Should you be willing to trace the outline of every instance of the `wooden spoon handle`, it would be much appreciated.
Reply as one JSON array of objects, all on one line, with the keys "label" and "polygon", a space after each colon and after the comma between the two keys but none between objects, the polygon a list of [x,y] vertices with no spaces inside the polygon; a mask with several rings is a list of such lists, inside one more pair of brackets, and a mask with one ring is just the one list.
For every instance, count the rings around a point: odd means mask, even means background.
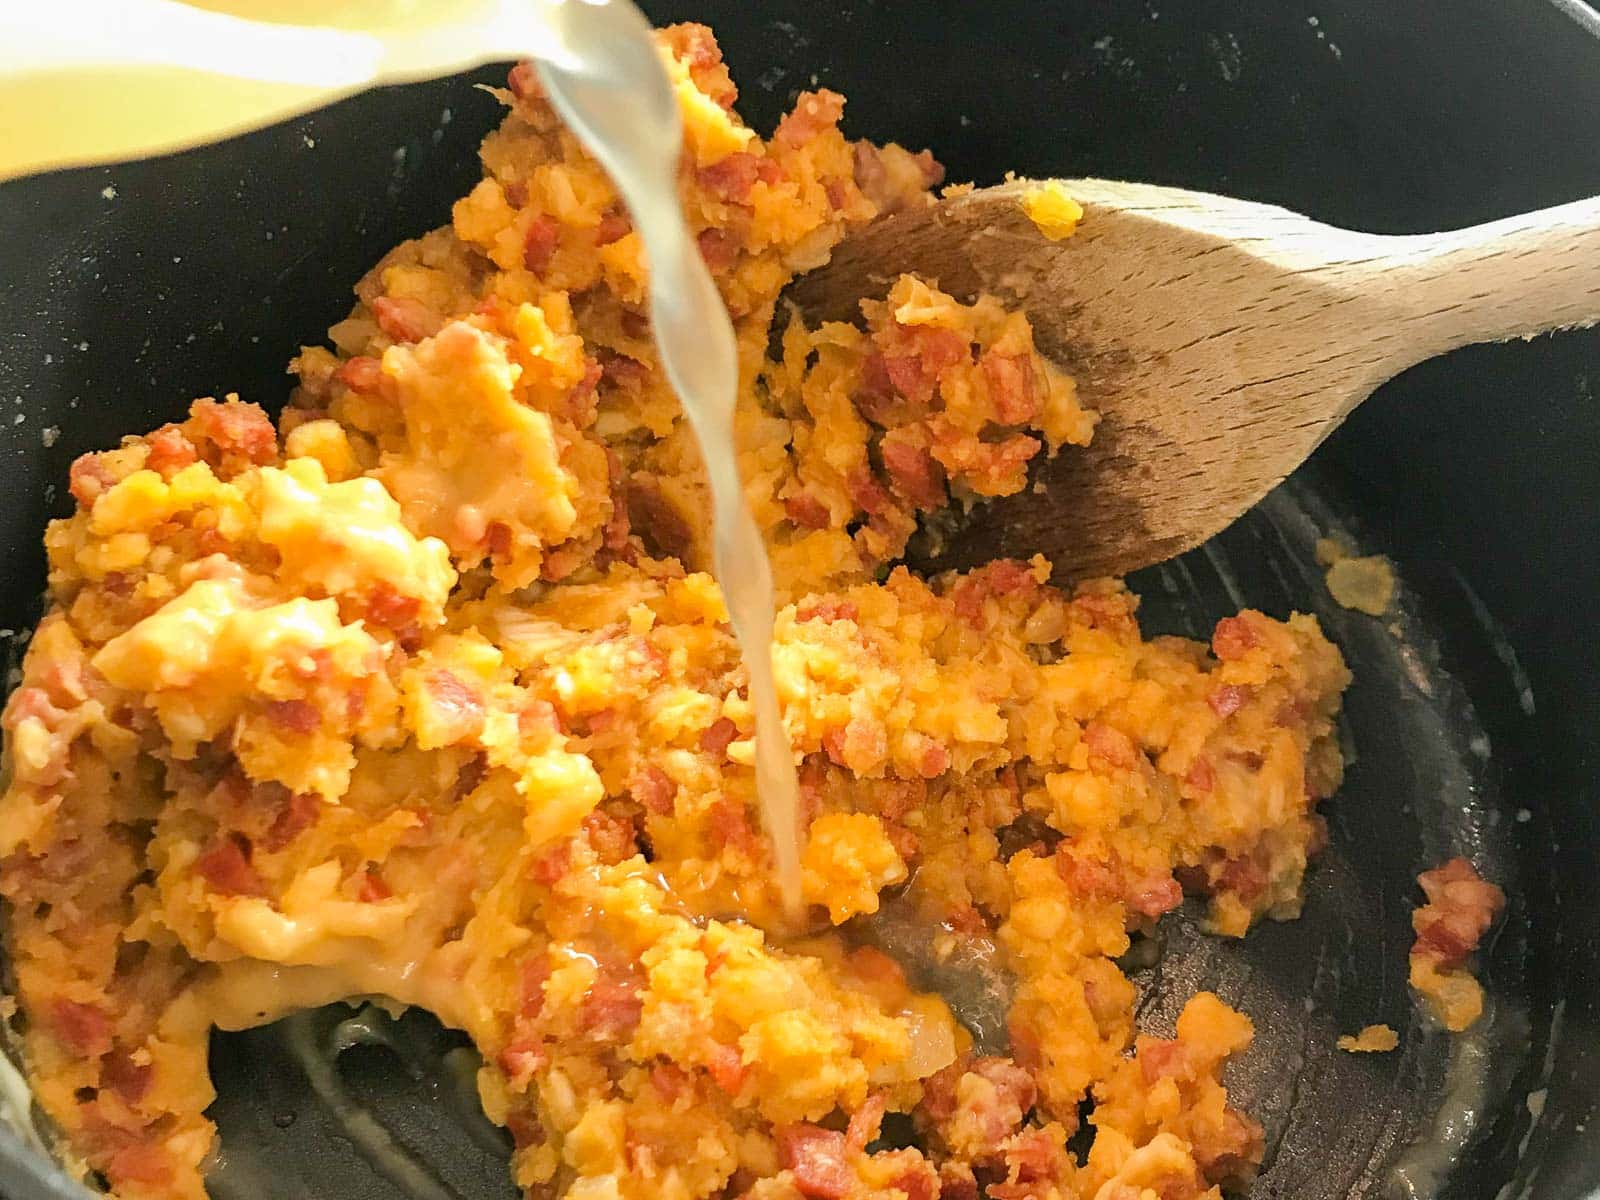
[{"label": "wooden spoon handle", "polygon": [[1552,330],[1593,325],[1600,321],[1600,197],[1593,197],[1444,234],[1388,239],[1395,251],[1374,275],[1374,283],[1388,290],[1410,311],[1419,335],[1417,360],[1467,344],[1531,337]]}]

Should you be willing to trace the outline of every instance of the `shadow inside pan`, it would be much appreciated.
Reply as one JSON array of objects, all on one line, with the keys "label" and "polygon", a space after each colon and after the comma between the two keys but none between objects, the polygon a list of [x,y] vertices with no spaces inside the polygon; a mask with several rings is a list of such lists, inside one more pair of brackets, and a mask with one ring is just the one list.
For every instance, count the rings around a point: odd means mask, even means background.
[{"label": "shadow inside pan", "polygon": [[[1479,1168],[1485,1145],[1515,1142],[1515,1130],[1485,1138],[1486,1114],[1525,1111],[1502,1102],[1518,1087],[1534,1090],[1549,1031],[1548,1015],[1529,1016],[1521,970],[1525,914],[1510,841],[1527,811],[1492,787],[1487,742],[1462,688],[1444,668],[1427,619],[1405,588],[1393,612],[1380,620],[1340,608],[1328,596],[1312,552],[1315,540],[1339,526],[1311,485],[1293,480],[1222,536],[1189,555],[1134,577],[1145,633],[1206,638],[1217,619],[1250,606],[1278,616],[1314,610],[1353,668],[1344,719],[1348,764],[1345,785],[1325,806],[1331,844],[1308,876],[1304,914],[1294,922],[1263,924],[1241,941],[1204,936],[1187,909],[1164,920],[1158,961],[1131,974],[1141,990],[1139,1025],[1167,1035],[1183,1002],[1197,990],[1212,989],[1255,1021],[1256,1041],[1228,1076],[1235,1102],[1267,1128],[1267,1157],[1250,1196],[1318,1200],[1396,1195],[1487,1196],[1505,1182],[1507,1164],[1485,1192]],[[507,1175],[508,1141],[482,1117],[471,1081],[476,1061],[462,1039],[416,1011],[392,1021],[377,1010],[335,1006],[254,1031],[215,1037],[212,1054],[222,1151],[210,1182],[217,1200],[448,1200],[515,1195]],[[1469,856],[1511,895],[1510,909],[1485,973],[1494,1004],[1477,1029],[1459,1038],[1433,1031],[1414,1006],[1405,981],[1416,873],[1457,853]],[[1400,1049],[1387,1055],[1338,1052],[1336,1038],[1373,1023],[1387,1023],[1400,1032]],[[1494,646],[1482,646],[1474,661],[1495,662]]]}]

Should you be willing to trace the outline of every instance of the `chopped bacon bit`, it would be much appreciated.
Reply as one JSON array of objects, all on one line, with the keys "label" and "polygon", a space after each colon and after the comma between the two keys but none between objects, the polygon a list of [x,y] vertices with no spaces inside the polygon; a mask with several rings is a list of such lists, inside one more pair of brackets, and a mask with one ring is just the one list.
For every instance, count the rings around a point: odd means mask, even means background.
[{"label": "chopped bacon bit", "polygon": [[86,453],[75,459],[69,471],[69,490],[78,504],[86,509],[91,507],[101,494],[112,486],[116,481],[97,453]]},{"label": "chopped bacon bit", "polygon": [[597,808],[585,817],[582,826],[591,846],[601,862],[611,865],[622,862],[634,856],[638,851],[636,830],[631,819],[613,816]]},{"label": "chopped bacon bit", "polygon": [[[643,363],[629,356],[617,353],[607,353],[602,360],[602,377],[610,383],[629,390],[640,390],[648,380],[651,373],[650,368]],[[618,473],[613,472],[614,479]]]},{"label": "chopped bacon bit", "polygon": [[525,1085],[534,1073],[549,1062],[541,1040],[534,1038],[521,1038],[506,1047],[497,1056],[497,1065],[511,1079]]},{"label": "chopped bacon bit", "polygon": [[716,1085],[729,1096],[737,1095],[741,1089],[747,1072],[741,1053],[737,1047],[723,1044],[714,1044],[708,1054],[707,1069]]},{"label": "chopped bacon bit", "polygon": [[280,851],[294,840],[298,835],[317,821],[321,812],[321,801],[316,795],[307,793],[291,793],[283,800],[279,811],[263,839],[263,848],[269,852]]},{"label": "chopped bacon bit", "polygon": [[1225,662],[1239,659],[1260,644],[1260,638],[1252,623],[1243,615],[1224,618],[1215,625],[1212,640],[1212,649],[1217,658]]},{"label": "chopped bacon bit", "polygon": [[1073,843],[1064,841],[1056,849],[1055,864],[1058,874],[1074,893],[1085,898],[1094,898],[1103,900],[1120,899],[1123,891],[1120,860],[1116,856],[1115,850],[1111,851],[1112,861],[1106,862],[1079,851]]},{"label": "chopped bacon bit", "polygon": [[878,1137],[887,1107],[887,1101],[882,1093],[873,1093],[851,1117],[846,1132],[846,1143],[851,1150],[861,1152]]},{"label": "chopped bacon bit", "polygon": [[847,488],[852,499],[862,511],[874,516],[882,515],[892,509],[893,503],[888,493],[873,476],[868,466],[860,464],[851,469],[847,477]]},{"label": "chopped bacon bit", "polygon": [[270,463],[277,455],[276,433],[268,416],[258,405],[231,400],[220,403],[210,399],[201,399],[193,405],[191,411],[194,426],[201,436],[213,443],[225,455],[237,455],[258,466]]},{"label": "chopped bacon bit", "polygon": [[782,1127],[776,1132],[780,1165],[793,1173],[795,1185],[802,1195],[818,1200],[841,1200],[851,1189],[854,1178],[846,1159],[846,1140],[843,1134],[806,1123]]},{"label": "chopped bacon bit", "polygon": [[351,391],[362,394],[370,394],[377,391],[381,383],[382,377],[381,360],[372,356],[355,356],[346,361],[334,372],[334,377],[346,386]]},{"label": "chopped bacon bit", "polygon": [[657,815],[670,816],[674,810],[674,802],[678,785],[659,767],[652,764],[646,766],[635,775],[629,786],[630,796],[648,811]]},{"label": "chopped bacon bit", "polygon": [[388,581],[380,581],[373,588],[366,598],[365,618],[373,623],[397,632],[405,630],[416,622],[420,609],[420,598],[399,593]]},{"label": "chopped bacon bit", "polygon": [[945,167],[935,159],[930,150],[925,149],[912,156],[922,173],[924,182],[927,187],[934,187],[943,182],[946,172]]},{"label": "chopped bacon bit", "polygon": [[1247,685],[1221,685],[1210,693],[1207,699],[1208,704],[1219,717],[1226,718],[1238,712],[1249,700],[1253,694],[1253,688]]},{"label": "chopped bacon bit", "polygon": [[781,119],[772,138],[772,145],[786,149],[798,149],[826,131],[836,126],[842,115],[845,101],[842,95],[827,89],[801,93],[793,110]]},{"label": "chopped bacon bit", "polygon": [[1264,892],[1269,882],[1269,876],[1266,868],[1252,852],[1227,859],[1223,864],[1218,875],[1218,881],[1223,889],[1236,895],[1242,901],[1249,904]]},{"label": "chopped bacon bit", "polygon": [[1148,918],[1155,918],[1178,907],[1182,903],[1183,891],[1177,880],[1169,875],[1164,878],[1146,879],[1127,896],[1127,905],[1134,911]]},{"label": "chopped bacon bit", "polygon": [[395,342],[404,343],[416,342],[436,332],[439,327],[439,318],[420,301],[409,298],[396,298],[383,296],[373,300],[372,307],[375,318],[381,330]]},{"label": "chopped bacon bit", "polygon": [[1040,403],[1037,393],[1032,365],[1025,354],[1003,354],[991,351],[983,355],[978,364],[988,387],[998,421],[1007,425],[1024,425],[1038,414]]},{"label": "chopped bacon bit", "polygon": [[146,466],[168,479],[178,471],[195,463],[198,459],[197,450],[179,425],[168,423],[147,436],[148,452]]},{"label": "chopped bacon bit", "polygon": [[982,628],[985,604],[988,597],[1012,594],[1031,595],[1039,586],[1030,564],[1016,560],[1000,559],[972,572],[956,584],[951,594],[957,615],[976,628]]},{"label": "chopped bacon bit", "polygon": [[697,244],[701,255],[712,273],[724,273],[733,265],[741,248],[741,238],[726,229],[708,228],[697,234]]},{"label": "chopped bacon bit", "polygon": [[712,30],[706,25],[695,22],[681,22],[668,27],[661,32],[675,56],[692,68],[702,69],[717,66],[723,62],[723,56]]},{"label": "chopped bacon bit", "polygon": [[560,241],[560,224],[551,214],[541,213],[530,222],[524,240],[524,266],[533,273],[542,273],[548,268]]},{"label": "chopped bacon bit", "polygon": [[727,749],[738,736],[737,725],[729,718],[723,716],[702,732],[700,739],[700,748],[718,758],[725,756]]},{"label": "chopped bacon bit", "polygon": [[1185,778],[1185,782],[1199,792],[1208,793],[1213,790],[1215,781],[1213,768],[1210,761],[1203,757],[1197,757],[1191,766]]},{"label": "chopped bacon bit", "polygon": [[1088,748],[1091,762],[1116,769],[1129,769],[1136,763],[1137,750],[1131,738],[1121,731],[1097,721],[1092,721],[1084,728],[1083,739]]},{"label": "chopped bacon bit", "polygon": [[584,998],[580,1019],[583,1028],[595,1039],[605,1041],[623,1040],[637,1026],[642,1010],[642,1001],[638,994],[638,983],[626,969],[606,964],[599,971]]},{"label": "chopped bacon bit", "polygon": [[744,805],[733,800],[723,799],[712,806],[707,815],[708,831],[713,845],[730,847],[752,857],[759,847],[759,840],[751,825]]},{"label": "chopped bacon bit", "polygon": [[572,847],[570,841],[565,841],[534,858],[529,865],[530,876],[537,882],[545,886],[552,886],[565,876],[571,865]]},{"label": "chopped bacon bit", "polygon": [[832,209],[837,210],[844,208],[849,200],[845,181],[841,179],[830,179],[824,182],[824,191]]},{"label": "chopped bacon bit", "polygon": [[292,699],[280,701],[266,701],[263,705],[263,712],[267,719],[281,728],[294,733],[308,734],[318,729],[321,723],[320,713],[314,704],[302,699]]},{"label": "chopped bacon bit", "polygon": [[809,598],[797,605],[796,616],[797,621],[817,620],[828,623],[844,620],[859,621],[859,610],[854,602],[839,599],[835,597],[818,596]]},{"label": "chopped bacon bit", "polygon": [[1137,1043],[1137,1056],[1144,1081],[1148,1084],[1152,1084],[1163,1078],[1189,1079],[1193,1077],[1194,1067],[1185,1044],[1175,1039],[1161,1039],[1141,1037]]},{"label": "chopped bacon bit", "polygon": [[885,439],[880,446],[884,466],[896,490],[919,509],[932,510],[942,506],[945,500],[945,479],[943,466],[935,461],[926,448],[899,439]]},{"label": "chopped bacon bit", "polygon": [[546,1141],[545,1131],[536,1114],[523,1111],[513,1110],[506,1117],[506,1127],[513,1137],[514,1146],[519,1149],[541,1145]]},{"label": "chopped bacon bit", "polygon": [[536,98],[542,94],[535,69],[531,62],[523,61],[513,66],[508,73],[507,87],[518,100],[527,100]]},{"label": "chopped bacon bit", "polygon": [[851,397],[856,406],[867,419],[885,427],[893,422],[895,388],[887,368],[887,361],[883,352],[875,347],[862,359],[860,386]]},{"label": "chopped bacon bit", "polygon": [[369,869],[361,872],[357,880],[356,892],[358,900],[364,903],[377,903],[392,898],[394,893],[391,887],[378,875]]},{"label": "chopped bacon bit", "polygon": [[485,547],[491,556],[501,560],[510,556],[513,545],[513,532],[508,524],[498,521],[488,523],[484,533]]},{"label": "chopped bacon bit", "polygon": [[736,203],[745,203],[755,182],[761,177],[762,159],[753,153],[735,152],[697,172],[697,179],[702,188],[723,200]]},{"label": "chopped bacon bit", "polygon": [[101,1068],[101,1082],[129,1105],[137,1105],[147,1093],[153,1076],[153,1063],[136,1063],[127,1049],[113,1049],[104,1059]]},{"label": "chopped bacon bit", "polygon": [[264,896],[267,889],[264,881],[251,863],[249,855],[249,843],[238,834],[217,837],[195,861],[194,869],[214,890],[225,894],[247,896]]},{"label": "chopped bacon bit", "polygon": [[1459,857],[1419,875],[1418,880],[1427,897],[1427,903],[1413,913],[1412,922],[1418,936],[1411,952],[1413,957],[1430,958],[1447,968],[1461,966],[1475,949],[1505,905],[1504,893],[1499,887],[1482,879],[1470,862]]},{"label": "chopped bacon bit", "polygon": [[110,1017],[98,1007],[59,996],[51,1003],[50,1016],[56,1037],[71,1053],[84,1058],[97,1058],[107,1053],[112,1045],[112,1023]]},{"label": "chopped bacon bit", "polygon": [[522,1016],[531,1020],[539,1016],[545,1002],[545,985],[551,974],[552,968],[548,955],[540,953],[524,960],[521,967],[518,985],[519,1011]]},{"label": "chopped bacon bit", "polygon": [[825,529],[830,525],[831,514],[827,506],[810,492],[803,491],[785,498],[783,502],[786,515],[791,522],[805,529]]},{"label": "chopped bacon bit", "polygon": [[967,340],[954,330],[932,325],[908,326],[892,321],[876,334],[875,339],[884,354],[884,368],[895,391],[917,405],[925,405],[930,401],[939,378],[946,369],[971,360],[971,348]]},{"label": "chopped bacon bit", "polygon": [[597,248],[614,243],[631,232],[632,227],[630,219],[623,213],[613,211],[603,215],[595,229],[595,241]]},{"label": "chopped bacon bit", "polygon": [[945,746],[937,742],[930,742],[923,748],[918,767],[919,774],[926,779],[933,779],[949,768],[950,756]]}]

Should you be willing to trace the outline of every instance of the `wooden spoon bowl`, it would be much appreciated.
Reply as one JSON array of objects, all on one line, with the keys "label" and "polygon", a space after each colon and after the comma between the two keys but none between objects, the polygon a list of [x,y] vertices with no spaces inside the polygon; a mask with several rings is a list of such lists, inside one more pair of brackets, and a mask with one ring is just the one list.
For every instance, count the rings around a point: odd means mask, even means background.
[{"label": "wooden spoon bowl", "polygon": [[797,280],[790,295],[808,319],[853,319],[862,296],[879,295],[898,274],[913,270],[961,298],[988,291],[1021,308],[1033,323],[1039,348],[1074,375],[1085,403],[1103,418],[1088,449],[1069,447],[1037,468],[1030,490],[980,506],[918,564],[930,568],[965,567],[1000,556],[1047,555],[1063,578],[1125,574],[1190,549],[1224,528],[1296,468],[1376,386],[1413,364],[1464,344],[1521,337],[1600,321],[1600,199],[1589,199],[1452,233],[1397,238],[1336,229],[1280,208],[1171,188],[1088,179],[1062,184],[1085,211],[1076,233],[1060,241],[1049,240],[1025,213],[1021,199],[1041,184],[1020,179],[876,221],[841,244],[829,264]]}]

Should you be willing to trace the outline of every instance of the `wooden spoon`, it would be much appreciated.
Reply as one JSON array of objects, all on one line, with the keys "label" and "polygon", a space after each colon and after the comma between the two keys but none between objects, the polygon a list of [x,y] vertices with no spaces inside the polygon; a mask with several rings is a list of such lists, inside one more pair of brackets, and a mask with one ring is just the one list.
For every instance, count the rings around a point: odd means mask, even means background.
[{"label": "wooden spoon", "polygon": [[961,298],[987,291],[1021,307],[1033,322],[1040,348],[1075,375],[1083,401],[1103,414],[1090,448],[1068,447],[1036,469],[1037,487],[981,507],[920,565],[967,566],[999,556],[1047,555],[1063,578],[1121,575],[1192,548],[1227,526],[1294,470],[1378,385],[1411,365],[1462,345],[1521,337],[1600,322],[1600,197],[1453,232],[1422,236],[1378,236],[1333,228],[1280,208],[1172,188],[1085,178],[1062,185],[1085,209],[1079,229],[1065,240],[1049,241],[1024,212],[1020,201],[1037,183],[1016,180],[877,221],[840,244],[829,264],[798,279],[791,296],[810,319],[852,319],[860,297],[879,295],[899,272],[916,271]]}]

